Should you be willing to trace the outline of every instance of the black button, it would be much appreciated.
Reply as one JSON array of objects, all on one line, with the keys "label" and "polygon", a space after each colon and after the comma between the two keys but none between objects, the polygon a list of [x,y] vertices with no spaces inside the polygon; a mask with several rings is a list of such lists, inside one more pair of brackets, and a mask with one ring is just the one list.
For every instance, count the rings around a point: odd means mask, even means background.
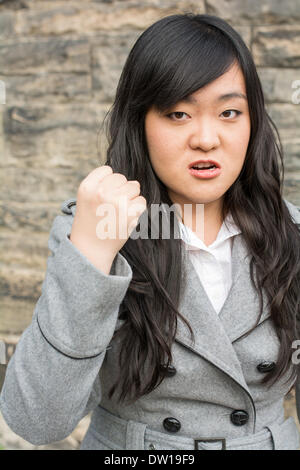
[{"label": "black button", "polygon": [[275,363],[275,362],[268,361],[264,361],[257,365],[257,368],[259,372],[264,373],[268,372],[274,369],[276,364]]},{"label": "black button", "polygon": [[161,365],[161,369],[164,373],[166,377],[171,377],[175,375],[176,373],[177,372],[175,367],[171,365],[167,366],[163,364]]},{"label": "black button", "polygon": [[231,413],[231,419],[232,423],[238,426],[240,426],[245,424],[248,422],[249,416],[247,412],[243,410],[236,410]]},{"label": "black button", "polygon": [[169,418],[165,418],[163,422],[163,427],[169,432],[170,432],[174,433],[179,431],[181,427],[181,423],[176,419],[172,417],[167,417]]}]

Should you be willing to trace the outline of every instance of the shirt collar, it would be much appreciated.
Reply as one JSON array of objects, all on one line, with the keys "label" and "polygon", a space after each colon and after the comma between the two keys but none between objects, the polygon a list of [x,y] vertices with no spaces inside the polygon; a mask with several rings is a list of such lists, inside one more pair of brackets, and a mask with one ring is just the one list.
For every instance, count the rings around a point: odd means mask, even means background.
[{"label": "shirt collar", "polygon": [[224,220],[222,225],[214,242],[207,247],[202,240],[187,226],[186,226],[179,221],[179,225],[181,234],[181,238],[185,244],[189,246],[189,249],[203,249],[207,251],[218,247],[222,243],[226,240],[232,237],[241,233],[241,231],[238,226],[234,222],[231,213],[229,213]]}]

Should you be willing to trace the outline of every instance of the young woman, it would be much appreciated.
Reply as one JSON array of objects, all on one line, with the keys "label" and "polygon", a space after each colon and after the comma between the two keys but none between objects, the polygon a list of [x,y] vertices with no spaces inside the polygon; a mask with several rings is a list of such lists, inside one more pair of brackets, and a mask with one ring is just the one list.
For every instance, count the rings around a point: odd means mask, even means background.
[{"label": "young woman", "polygon": [[[9,426],[23,438],[38,445],[60,440],[69,435],[82,417],[93,411],[91,423],[80,449],[252,449],[298,449],[299,435],[294,419],[284,419],[283,399],[297,381],[297,361],[293,360],[300,301],[300,255],[299,232],[300,215],[297,207],[282,197],[283,167],[282,147],[276,143],[276,129],[265,109],[263,93],[251,54],[238,33],[222,19],[208,15],[182,14],[163,18],[152,25],[139,37],[129,55],[121,75],[110,117],[108,130],[109,145],[105,164],[93,170],[80,184],[76,198],[62,203],[63,214],[55,218],[49,237],[50,255],[41,296],[36,305],[31,325],[25,330],[9,363],[0,401],[3,415]],[[162,204],[161,223],[171,227],[170,236],[146,237],[130,237],[145,220],[151,221],[150,207]],[[107,205],[116,209],[109,222],[119,221],[117,227],[129,229],[126,237],[99,237],[99,222]],[[204,207],[204,226],[197,224],[197,208]],[[176,215],[167,209],[174,205],[183,210]],[[127,203],[127,211],[119,203],[121,199]],[[134,205],[138,210],[130,213]]]}]

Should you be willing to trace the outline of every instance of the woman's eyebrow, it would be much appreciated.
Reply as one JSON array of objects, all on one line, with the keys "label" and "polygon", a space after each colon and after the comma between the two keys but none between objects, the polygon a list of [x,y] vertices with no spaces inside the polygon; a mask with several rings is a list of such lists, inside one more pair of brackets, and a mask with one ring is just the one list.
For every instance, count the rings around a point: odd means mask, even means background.
[{"label": "woman's eyebrow", "polygon": [[[238,98],[243,99],[247,101],[247,97],[242,93],[233,91],[219,96],[215,101],[216,102],[223,102],[233,98]],[[189,95],[188,96],[183,98],[181,101],[182,102],[190,103],[194,104],[198,104],[198,102],[193,96]]]}]

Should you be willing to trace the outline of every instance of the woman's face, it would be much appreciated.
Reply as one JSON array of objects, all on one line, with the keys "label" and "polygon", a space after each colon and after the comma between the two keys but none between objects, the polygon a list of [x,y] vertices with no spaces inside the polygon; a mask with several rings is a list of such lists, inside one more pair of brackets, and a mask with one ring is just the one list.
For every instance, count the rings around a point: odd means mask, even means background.
[{"label": "woman's face", "polygon": [[[186,204],[201,203],[205,204],[214,203],[221,203],[224,194],[236,180],[243,166],[251,131],[250,120],[247,99],[236,97],[221,98],[221,94],[238,93],[246,96],[246,91],[243,74],[236,63],[232,68],[213,82],[198,90],[190,96],[191,102],[179,102],[165,113],[161,114],[152,107],[145,116],[145,131],[150,159],[154,170],[159,178],[167,186],[170,199],[173,203]],[[212,159],[220,165],[221,169],[219,175],[209,179],[200,179],[190,173],[189,168],[190,164],[200,159],[207,160]]]}]

